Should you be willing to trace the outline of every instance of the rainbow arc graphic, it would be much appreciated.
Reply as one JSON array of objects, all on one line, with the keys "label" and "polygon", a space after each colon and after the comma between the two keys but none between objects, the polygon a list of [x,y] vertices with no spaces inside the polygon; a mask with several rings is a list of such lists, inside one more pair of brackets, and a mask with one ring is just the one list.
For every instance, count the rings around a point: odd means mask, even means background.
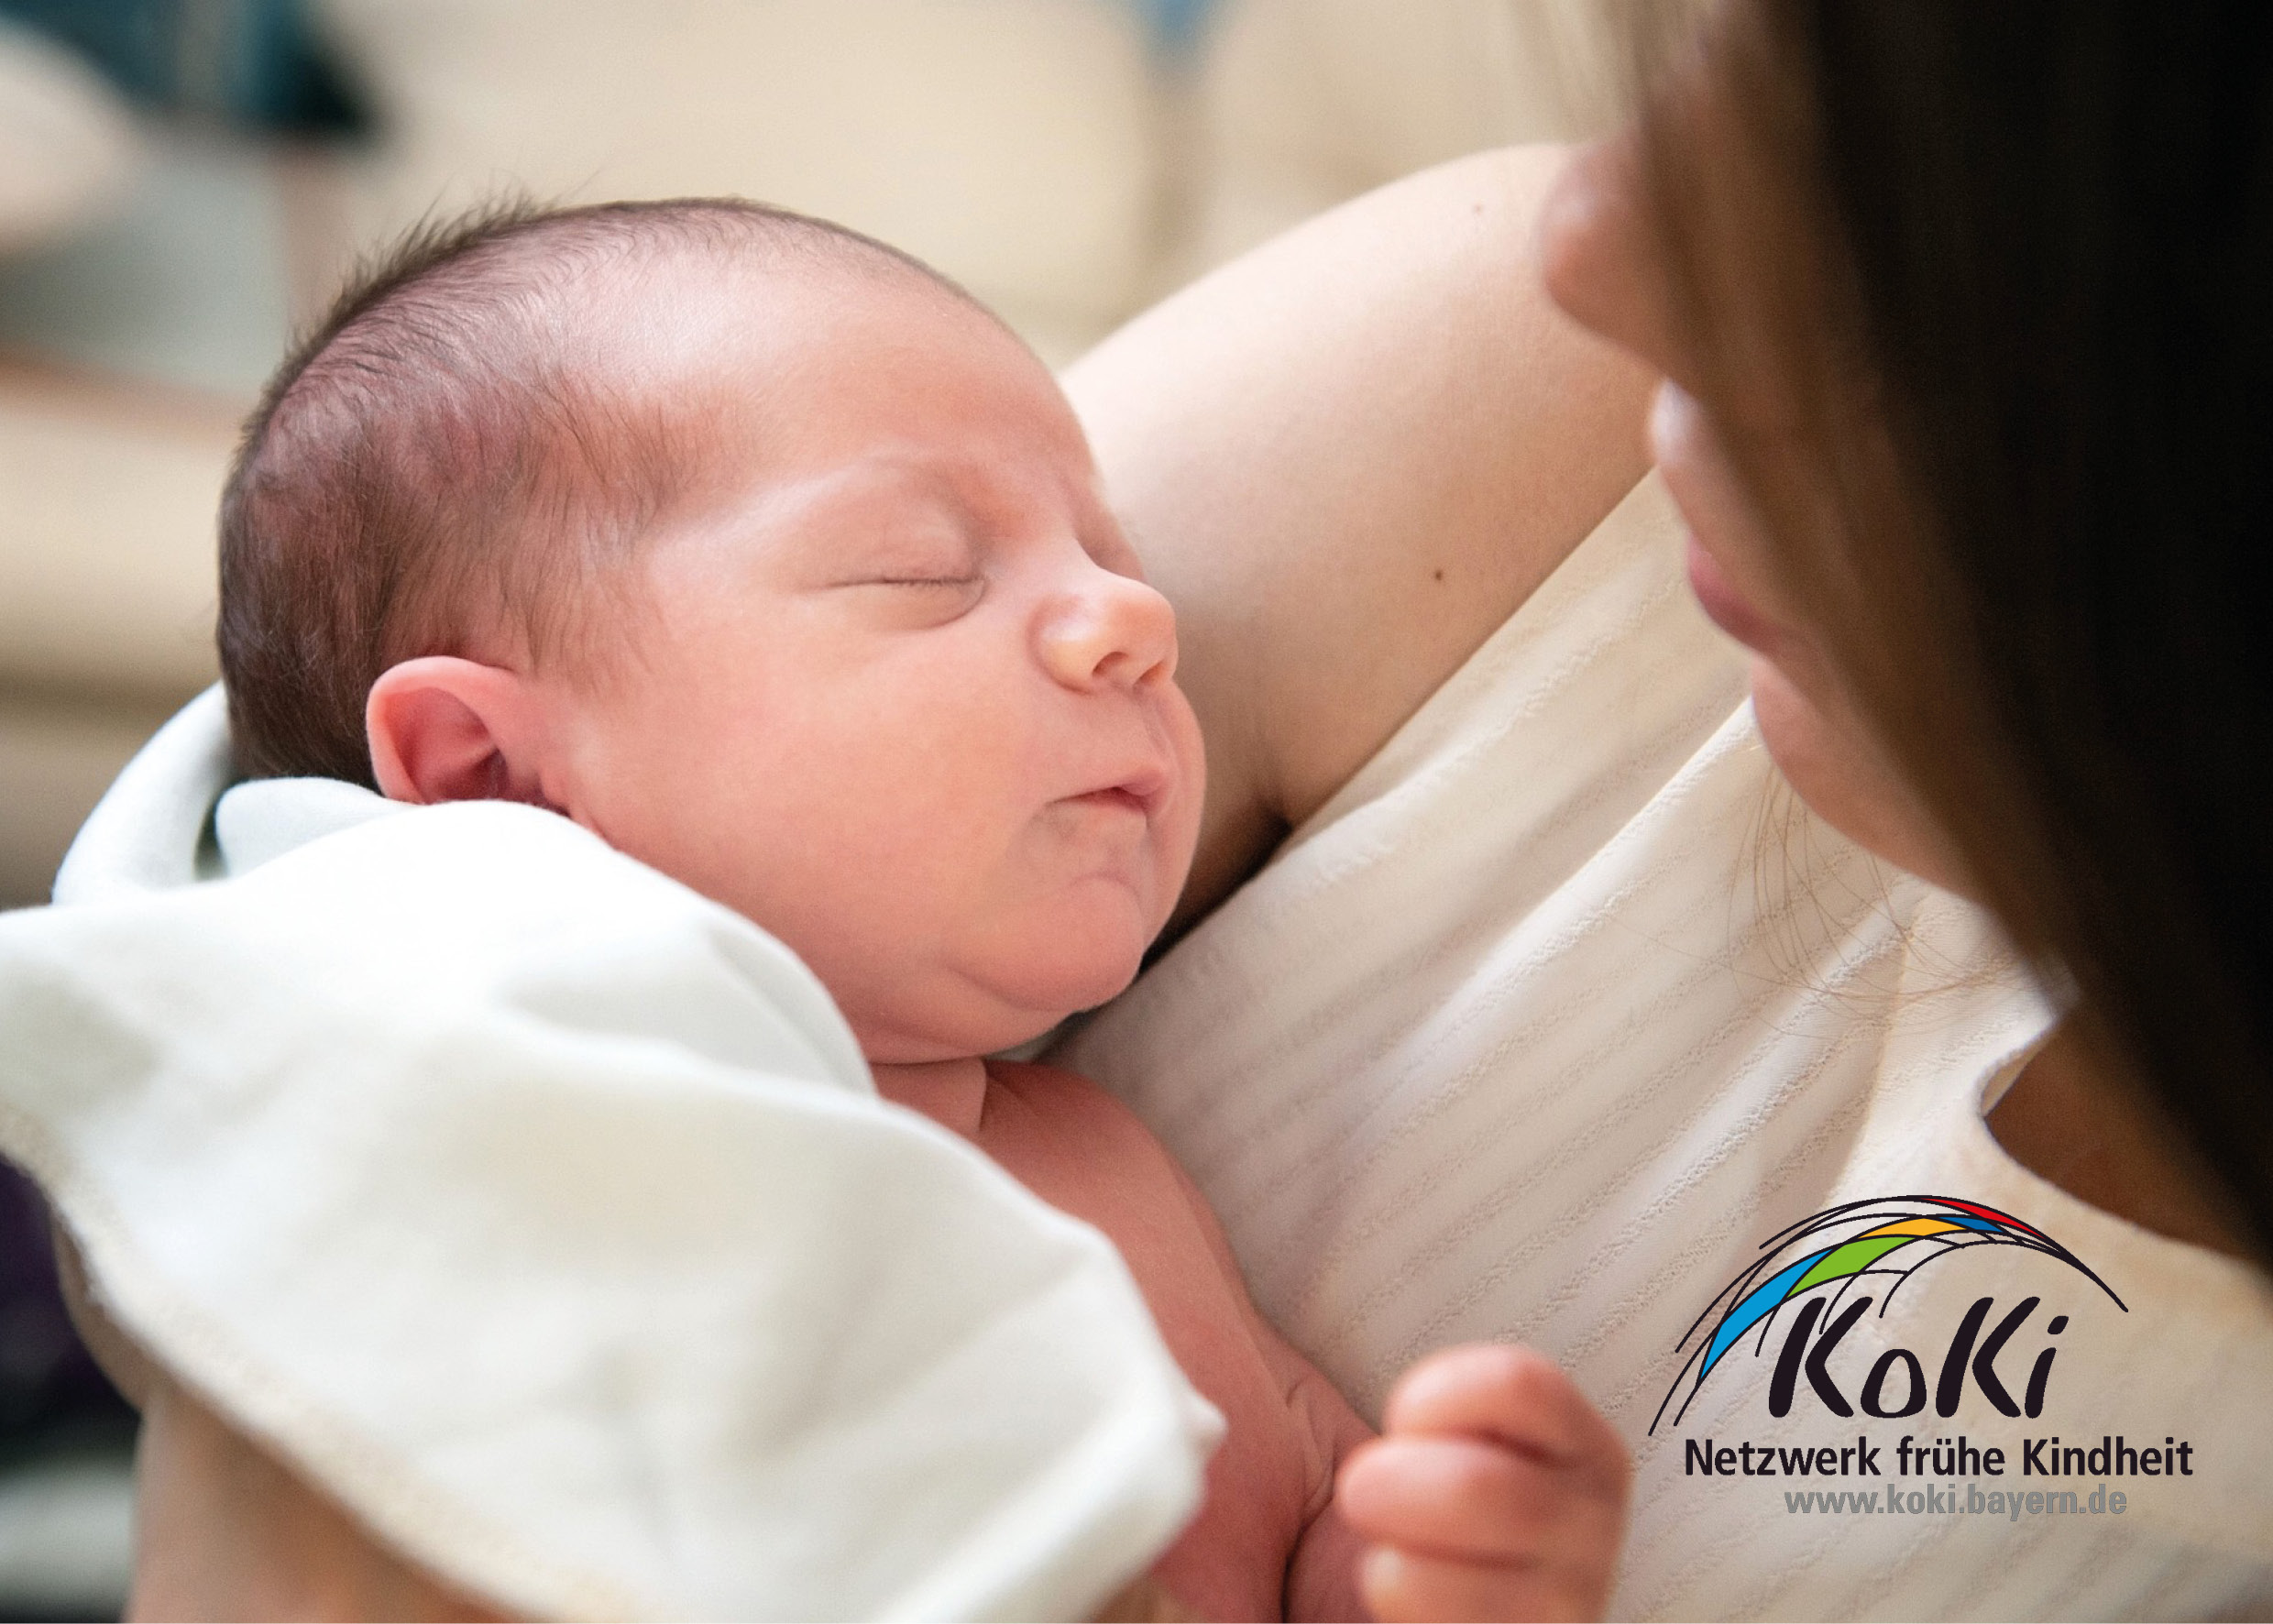
[{"label": "rainbow arc graphic", "polygon": [[1882,1318],[1903,1285],[1924,1267],[1960,1251],[1981,1245],[2021,1246],[2054,1258],[2089,1278],[2125,1312],[2129,1311],[2110,1287],[2064,1246],[2038,1228],[1990,1206],[1949,1197],[1916,1195],[1852,1202],[1816,1213],[1762,1242],[1763,1257],[1718,1292],[1676,1345],[1693,1348],[1649,1429],[1653,1434],[1678,1397],[1672,1421],[1676,1427],[1704,1382],[1728,1354],[1756,1329],[1755,1357],[1764,1347],[1779,1310],[1813,1291],[1832,1287],[1825,1316],[1856,1282],[1873,1276],[1892,1278],[1877,1307]]}]

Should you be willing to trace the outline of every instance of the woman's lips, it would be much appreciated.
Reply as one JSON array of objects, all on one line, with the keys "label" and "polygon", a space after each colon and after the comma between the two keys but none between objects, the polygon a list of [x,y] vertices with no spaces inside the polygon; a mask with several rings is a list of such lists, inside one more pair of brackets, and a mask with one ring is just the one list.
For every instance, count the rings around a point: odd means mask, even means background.
[{"label": "woman's lips", "polygon": [[1719,565],[1691,532],[1686,541],[1686,570],[1693,592],[1707,618],[1736,641],[1762,654],[1772,654],[1782,635],[1779,628],[1758,610],[1729,583]]}]

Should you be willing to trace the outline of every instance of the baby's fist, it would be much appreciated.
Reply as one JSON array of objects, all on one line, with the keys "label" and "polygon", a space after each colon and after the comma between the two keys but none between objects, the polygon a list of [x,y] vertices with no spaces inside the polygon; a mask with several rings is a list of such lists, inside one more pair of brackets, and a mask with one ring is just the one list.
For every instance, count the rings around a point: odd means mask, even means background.
[{"label": "baby's fist", "polygon": [[1479,1344],[1440,1352],[1418,1363],[1402,1377],[1388,1399],[1382,1436],[1353,1452],[1338,1473],[1336,1497],[1343,1517],[1369,1545],[1360,1577],[1367,1601],[1380,1620],[1598,1619],[1607,1604],[1626,1516],[1631,1465],[1624,1443],[1554,1362],[1527,1348]]}]

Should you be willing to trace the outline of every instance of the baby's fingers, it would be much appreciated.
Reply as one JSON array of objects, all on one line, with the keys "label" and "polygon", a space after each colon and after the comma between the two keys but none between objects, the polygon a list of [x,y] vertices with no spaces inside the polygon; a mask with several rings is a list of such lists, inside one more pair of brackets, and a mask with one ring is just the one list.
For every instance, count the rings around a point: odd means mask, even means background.
[{"label": "baby's fingers", "polygon": [[1533,1566],[1505,1566],[1452,1562],[1385,1547],[1367,1553],[1361,1570],[1360,1588],[1376,1619],[1385,1621],[1525,1619],[1574,1620],[1598,1618],[1602,1600],[1598,1589],[1567,1575]]},{"label": "baby's fingers", "polygon": [[1587,1490],[1623,1501],[1630,1472],[1629,1456],[1622,1440],[1556,1364],[1532,1349],[1498,1344],[1473,1344],[1444,1350],[1419,1362],[1400,1378],[1385,1406],[1384,1434],[1464,1434],[1497,1441],[1513,1450],[1574,1469]]},{"label": "baby's fingers", "polygon": [[1615,1553],[1623,1509],[1616,1498],[1576,1490],[1570,1469],[1474,1439],[1400,1435],[1371,1442],[1354,1452],[1338,1475],[1336,1495],[1345,1519],[1367,1540],[1444,1557],[1499,1564],[1553,1559],[1580,1553]]},{"label": "baby's fingers", "polygon": [[1366,1556],[1361,1583],[1369,1607],[1384,1620],[1438,1619],[1554,1619],[1596,1617],[1607,1603],[1625,1516],[1631,1466],[1623,1442],[1554,1362],[1526,1348],[1478,1345],[1444,1351],[1418,1364],[1398,1385],[1386,1406],[1383,1437],[1353,1453],[1337,1478],[1337,1503],[1349,1525],[1375,1546]]}]

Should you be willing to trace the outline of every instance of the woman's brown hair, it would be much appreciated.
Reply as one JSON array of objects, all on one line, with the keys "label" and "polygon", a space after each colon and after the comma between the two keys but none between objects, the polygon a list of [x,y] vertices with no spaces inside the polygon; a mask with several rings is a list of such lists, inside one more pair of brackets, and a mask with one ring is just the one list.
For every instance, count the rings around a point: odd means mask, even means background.
[{"label": "woman's brown hair", "polygon": [[1971,882],[2055,982],[2073,989],[2079,1036],[2158,1106],[2266,1252],[2273,1236],[2273,12],[2251,4],[1761,0],[1724,11],[1651,101],[1642,137],[1650,196],[1702,397],[1774,534],[1787,584],[1886,748],[1954,845]]}]

